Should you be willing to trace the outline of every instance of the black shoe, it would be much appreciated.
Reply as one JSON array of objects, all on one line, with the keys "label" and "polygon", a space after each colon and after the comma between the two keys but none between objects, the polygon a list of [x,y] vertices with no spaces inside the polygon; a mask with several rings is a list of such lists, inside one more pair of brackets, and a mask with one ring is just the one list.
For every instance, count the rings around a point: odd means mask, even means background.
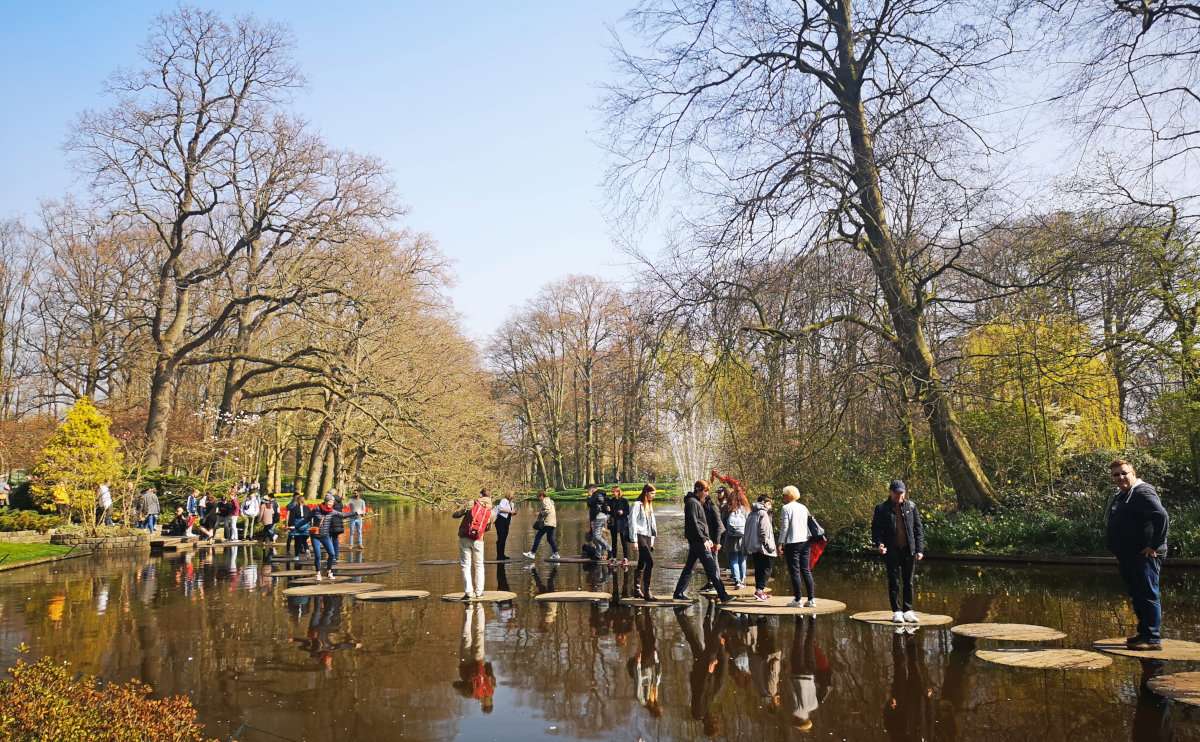
[{"label": "black shoe", "polygon": [[1139,635],[1133,635],[1125,639],[1125,643],[1126,647],[1130,647],[1133,645],[1142,641],[1142,637]]},{"label": "black shoe", "polygon": [[676,593],[672,595],[672,600],[681,601],[691,601],[687,596]]},{"label": "black shoe", "polygon": [[1162,646],[1161,642],[1158,642],[1146,640],[1139,640],[1139,641],[1131,644],[1127,644],[1127,648],[1134,651],[1162,651]]},{"label": "black shoe", "polygon": [[729,603],[735,600],[735,596],[726,593],[725,595],[719,598],[719,602],[723,604]]}]

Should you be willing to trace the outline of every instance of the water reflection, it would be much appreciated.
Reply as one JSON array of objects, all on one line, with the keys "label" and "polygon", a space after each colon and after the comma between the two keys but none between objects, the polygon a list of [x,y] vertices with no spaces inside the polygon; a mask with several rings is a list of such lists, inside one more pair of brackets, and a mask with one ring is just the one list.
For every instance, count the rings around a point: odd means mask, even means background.
[{"label": "water reflection", "polygon": [[[1015,740],[1200,740],[1195,711],[1163,701],[1146,690],[1144,681],[1156,673],[1198,669],[1193,665],[1117,661],[1107,670],[1085,673],[1022,671],[987,665],[973,657],[974,643],[928,628],[910,636],[850,621],[845,614],[811,619],[732,615],[704,601],[684,610],[633,608],[619,602],[632,593],[633,570],[599,565],[537,563],[489,565],[488,584],[516,593],[517,599],[484,606],[443,603],[435,596],[459,590],[457,566],[425,567],[416,561],[454,557],[454,523],[442,515],[415,508],[395,508],[378,515],[366,552],[345,552],[349,561],[403,560],[395,572],[363,579],[393,587],[421,587],[436,597],[421,601],[368,604],[337,596],[286,597],[289,580],[274,575],[297,565],[282,559],[284,545],[201,549],[176,556],[118,555],[20,570],[0,576],[0,662],[11,664],[22,641],[38,652],[73,661],[75,669],[117,679],[144,678],[161,693],[187,693],[213,736],[255,742],[284,739],[329,741],[392,739],[729,739],[756,742],[813,739],[1011,742]],[[1087,646],[1092,638],[1119,634],[1125,614],[1111,575],[1101,570],[1051,570],[931,564],[922,571],[916,600],[929,611],[951,614],[957,622],[1016,621],[1058,626],[1070,635],[1065,646]],[[823,594],[846,601],[850,612],[880,608],[879,565],[826,558],[821,562]],[[1200,574],[1167,574],[1172,638],[1200,636]],[[543,604],[531,600],[538,592],[593,588],[613,598],[597,604]],[[585,515],[565,503],[559,510],[564,553],[572,553]],[[664,565],[683,556],[682,542],[664,536],[659,547]],[[663,569],[655,573],[664,593],[679,573]],[[529,537],[514,531],[512,549]]]}]

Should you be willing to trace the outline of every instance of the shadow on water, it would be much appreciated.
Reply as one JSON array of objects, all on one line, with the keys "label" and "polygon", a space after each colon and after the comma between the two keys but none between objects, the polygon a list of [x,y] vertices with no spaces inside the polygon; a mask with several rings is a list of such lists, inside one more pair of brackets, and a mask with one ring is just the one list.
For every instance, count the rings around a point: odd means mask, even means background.
[{"label": "shadow on water", "polygon": [[[976,643],[935,628],[908,634],[848,620],[851,612],[886,607],[886,589],[879,564],[826,557],[816,572],[818,595],[845,601],[849,611],[815,618],[739,616],[703,601],[687,609],[634,608],[618,602],[633,591],[633,568],[518,561],[488,567],[488,587],[517,593],[511,602],[466,606],[437,600],[440,594],[462,591],[458,565],[422,566],[421,559],[456,559],[455,523],[443,514],[413,507],[391,507],[367,523],[367,551],[341,555],[353,561],[401,560],[395,571],[362,579],[393,587],[429,589],[433,598],[371,605],[346,596],[284,597],[288,581],[273,574],[308,564],[269,560],[264,547],[229,547],[162,558],[143,555],[61,562],[0,575],[0,663],[12,664],[20,643],[107,679],[145,679],[160,693],[190,695],[213,736],[246,740],[333,740],[728,739],[761,742],[811,739],[981,741],[1200,740],[1196,711],[1150,694],[1144,683],[1155,674],[1197,669],[1188,663],[1138,662],[1120,657],[1106,670],[1083,672],[1021,670],[986,664],[975,657]],[[1003,567],[923,564],[917,588],[918,609],[952,615],[956,622],[1007,621],[1052,625],[1069,633],[1062,646],[1086,648],[1096,638],[1123,635],[1128,615],[1115,575],[1103,569]],[[1169,571],[1164,576],[1169,637],[1200,638],[1200,574]],[[562,553],[577,554],[583,531],[583,508],[563,503],[559,510]],[[595,603],[542,604],[532,600],[538,593],[579,589],[605,592],[613,599]],[[682,559],[684,549],[671,523],[654,556],[661,565]],[[658,568],[652,589],[668,593],[679,572]],[[527,545],[529,529],[513,528],[510,552]],[[786,592],[786,575],[777,570],[772,586]]]}]

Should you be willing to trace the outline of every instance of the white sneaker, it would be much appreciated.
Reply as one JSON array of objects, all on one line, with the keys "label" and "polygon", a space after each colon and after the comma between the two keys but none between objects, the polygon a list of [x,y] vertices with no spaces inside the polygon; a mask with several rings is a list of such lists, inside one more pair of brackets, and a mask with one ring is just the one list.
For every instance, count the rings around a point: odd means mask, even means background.
[{"label": "white sneaker", "polygon": [[919,623],[919,619],[915,612],[910,610],[903,613],[903,618],[905,622],[912,623]]},{"label": "white sneaker", "polygon": [[797,599],[787,602],[786,607],[793,608],[797,608],[804,607],[804,601]]},{"label": "white sneaker", "polygon": [[809,608],[815,608],[816,606],[815,602],[815,598],[809,598],[804,602],[804,607]]},{"label": "white sneaker", "polygon": [[532,552],[525,552],[521,555],[527,559],[532,560],[536,558],[535,554]]},{"label": "white sneaker", "polygon": [[315,581],[319,582],[323,580],[322,574],[321,574],[319,570],[315,576]]},{"label": "white sneaker", "polygon": [[892,621],[894,623],[900,624],[905,622],[904,614],[899,611],[893,612]]},{"label": "white sneaker", "polygon": [[335,578],[334,574],[332,570],[327,571],[327,576],[330,580],[334,580]]},{"label": "white sneaker", "polygon": [[550,561],[559,561],[561,556],[557,553],[553,553],[549,558]]}]

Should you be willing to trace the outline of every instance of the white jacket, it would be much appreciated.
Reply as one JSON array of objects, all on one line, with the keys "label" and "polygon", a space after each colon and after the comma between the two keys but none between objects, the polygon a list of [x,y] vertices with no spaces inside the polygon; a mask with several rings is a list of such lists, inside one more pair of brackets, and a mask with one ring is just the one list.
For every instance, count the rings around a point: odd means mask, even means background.
[{"label": "white jacket", "polygon": [[652,546],[657,533],[656,521],[652,506],[646,509],[641,501],[633,501],[628,521],[628,534],[632,542],[636,544],[639,535],[649,537]]},{"label": "white jacket", "polygon": [[806,543],[810,536],[808,529],[809,512],[806,507],[798,501],[793,501],[783,506],[781,511],[782,515],[780,529],[777,541],[780,544]]}]

